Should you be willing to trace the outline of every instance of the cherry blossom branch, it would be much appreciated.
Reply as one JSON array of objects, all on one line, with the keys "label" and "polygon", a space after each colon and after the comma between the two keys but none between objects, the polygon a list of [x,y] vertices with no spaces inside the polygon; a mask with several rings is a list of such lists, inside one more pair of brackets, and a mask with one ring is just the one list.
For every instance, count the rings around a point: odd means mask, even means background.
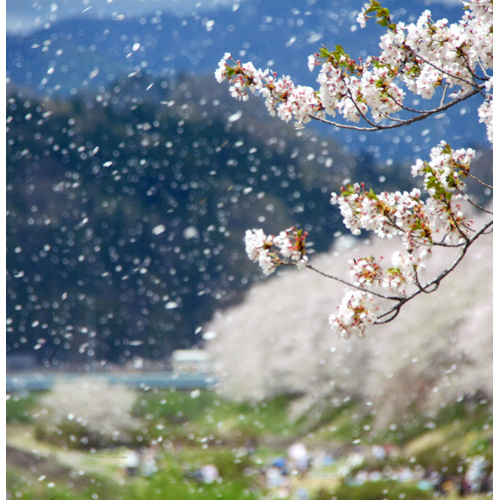
[{"label": "cherry blossom branch", "polygon": [[473,201],[470,197],[465,194],[462,190],[458,189],[458,191],[467,202],[479,210],[480,210],[491,215],[493,215],[493,212],[486,209]]},{"label": "cherry blossom branch", "polygon": [[[481,122],[486,123],[488,138],[492,141],[492,77],[488,77],[482,86],[476,81],[475,66],[479,65],[483,71],[493,66],[492,31],[492,0],[473,0],[466,5],[466,11],[460,23],[448,26],[448,20],[432,22],[429,11],[425,11],[416,24],[392,23],[388,10],[375,0],[371,0],[357,18],[363,27],[367,18],[376,16],[380,25],[388,27],[388,33],[381,37],[381,54],[377,57],[368,57],[365,62],[355,63],[339,44],[332,52],[323,46],[319,52],[309,57],[309,70],[319,65],[321,70],[317,80],[321,85],[319,92],[309,87],[295,85],[288,76],[278,79],[277,74],[268,69],[264,71],[255,69],[252,63],[230,65],[226,61],[232,57],[228,52],[220,62],[215,76],[219,82],[229,79],[231,95],[239,99],[248,100],[248,91],[261,93],[265,98],[268,111],[286,121],[293,118],[299,128],[313,119],[336,127],[366,132],[391,129],[408,125],[444,111],[480,92],[485,100],[478,110]],[[403,105],[405,93],[395,82],[396,77],[414,93],[430,99],[434,94],[436,87],[442,85],[444,89],[439,106],[430,110],[416,110]],[[326,115],[335,116],[337,110],[341,111],[346,120],[356,122],[363,118],[371,127],[352,125],[327,119]],[[420,116],[407,119],[392,118],[388,115],[404,109]],[[448,86],[458,84],[461,88],[450,103],[445,103]],[[383,119],[396,122],[388,125],[377,125]],[[366,115],[371,109],[373,121]]]},{"label": "cherry blossom branch", "polygon": [[472,201],[469,196],[466,199],[468,202],[469,203],[478,209],[482,211],[491,215],[493,215],[493,212],[488,210]]},{"label": "cherry blossom branch", "polygon": [[447,83],[443,88],[443,93],[440,102],[440,106],[443,106],[446,98],[446,94],[449,87],[449,86]]},{"label": "cherry blossom branch", "polygon": [[[440,242],[433,242],[431,246],[436,246],[446,248],[460,248],[464,246],[464,243],[460,243],[456,244],[445,243],[442,241]],[[443,238],[443,240],[446,240],[446,234]]]},{"label": "cherry blossom branch", "polygon": [[[345,129],[350,129],[365,132],[369,132],[381,130],[387,130],[409,125],[416,122],[426,119],[433,115],[447,110],[453,106],[479,93],[481,91],[475,88],[474,90],[462,96],[457,98],[451,102],[437,108],[423,112],[419,116],[408,119],[401,123],[390,125],[385,125],[372,124],[372,128],[347,125],[332,121],[316,116],[308,115],[313,119],[323,123]],[[362,117],[370,123],[365,116]]]},{"label": "cherry blossom branch", "polygon": [[470,66],[471,65],[463,53],[462,56],[461,56],[464,62],[464,65],[467,69],[473,78],[481,81],[486,82],[489,78],[490,77],[485,78],[480,76],[476,74]]},{"label": "cherry blossom branch", "polygon": [[468,176],[475,180],[484,186],[492,190],[493,190],[493,186],[486,183],[481,180],[475,176],[469,173]]},{"label": "cherry blossom branch", "polygon": [[332,279],[357,290],[370,293],[370,294],[380,298],[395,301],[401,301],[402,299],[401,297],[393,296],[387,296],[373,291],[351,283],[335,276],[329,275],[315,268],[312,265],[308,264],[305,267],[329,279]]},{"label": "cherry blossom branch", "polygon": [[478,76],[477,78],[483,81],[488,81],[491,77],[491,75],[488,75],[488,74],[481,61],[480,62],[479,60],[478,65],[484,73],[485,77],[480,77]]},{"label": "cherry blossom branch", "polygon": [[[488,229],[493,226],[493,220],[486,222],[467,243],[463,248],[453,263],[432,281],[421,287],[412,294],[407,297],[402,298],[401,302],[378,317],[374,324],[378,325],[387,323],[395,318],[399,313],[403,305],[416,297],[422,293],[428,293],[427,288],[434,287],[430,293],[431,293],[437,290],[442,280],[455,270],[458,265],[462,260],[473,243],[483,234],[488,234]],[[391,313],[395,314],[388,320],[378,321]]]},{"label": "cherry blossom branch", "polygon": [[[448,26],[448,20],[433,22],[429,10],[424,11],[416,24],[392,23],[388,10],[375,0],[371,0],[356,18],[363,28],[368,17],[374,17],[389,30],[381,39],[382,54],[357,63],[346,54],[339,44],[332,52],[325,47],[308,59],[309,70],[322,66],[317,79],[321,90],[294,84],[289,76],[279,78],[270,70],[256,70],[251,62],[234,61],[227,52],[215,73],[217,81],[230,80],[232,97],[246,101],[249,91],[262,94],[269,112],[287,122],[293,118],[299,128],[313,119],[332,126],[365,132],[394,129],[424,120],[480,93],[484,99],[478,109],[479,121],[485,123],[488,140],[493,143],[493,77],[486,73],[493,65],[493,0],[469,0],[462,22]],[[377,194],[359,184],[343,186],[340,196],[332,192],[332,204],[339,204],[344,224],[356,236],[363,230],[373,231],[380,238],[400,236],[406,253],[395,252],[391,259],[392,267],[384,271],[373,256],[350,260],[352,284],[318,270],[308,263],[305,240],[307,234],[292,227],[276,236],[266,236],[260,228],[245,233],[246,252],[251,260],[258,263],[266,275],[272,274],[279,265],[292,265],[302,269],[306,267],[327,278],[340,282],[350,288],[329,320],[333,330],[345,338],[356,332],[363,336],[367,325],[387,323],[397,317],[403,305],[419,295],[434,293],[444,278],[453,272],[477,238],[492,231],[492,219],[476,232],[460,209],[462,198],[486,213],[491,213],[464,195],[464,179],[469,176],[491,189],[489,185],[471,175],[470,170],[475,151],[471,149],[454,150],[442,140],[431,152],[429,161],[418,160],[411,168],[413,176],[422,176],[427,198],[422,198],[420,190]],[[421,283],[420,275],[435,246],[460,249],[455,261],[433,280],[425,284]],[[433,109],[419,110],[404,105],[405,92],[399,85],[400,81],[414,94],[430,99],[439,85],[443,87],[439,105]],[[326,115],[334,117],[339,110],[346,121],[357,122],[364,120],[369,126],[350,125],[327,119]],[[375,298],[396,302],[392,307],[377,316]],[[401,295],[392,296],[374,291],[374,287],[383,287]],[[404,111],[418,115],[403,119],[389,115]],[[461,88],[446,102],[448,89],[455,85]],[[480,67],[486,78],[481,78],[475,72],[476,65]],[[407,286],[415,286],[416,290],[407,295]],[[379,125],[382,120],[388,120],[391,124]],[[235,65],[226,62],[230,58]]]},{"label": "cherry blossom branch", "polygon": [[418,289],[423,293],[429,294],[433,292],[438,288],[436,287],[431,290],[426,290],[425,288],[427,287],[422,286],[419,279],[418,273],[416,270],[415,275],[415,282],[417,286]]},{"label": "cherry blossom branch", "polygon": [[418,277],[418,272],[415,272],[415,279],[417,290],[410,295],[405,297],[393,297],[384,296],[372,290],[353,285],[341,279],[318,270],[312,266],[308,265],[306,267],[327,278],[335,280],[374,296],[399,302],[388,310],[378,316],[374,324],[385,324],[395,319],[401,310],[402,306],[422,293],[429,294],[435,292],[439,287],[442,280],[455,270],[455,269],[462,260],[473,243],[483,234],[488,234],[488,229],[494,224],[492,219],[483,225],[476,233],[473,238],[469,239],[462,245],[462,249],[453,263],[438,276],[433,280],[422,286]]},{"label": "cherry blossom branch", "polygon": [[[454,79],[461,81],[467,85],[474,87],[479,90],[480,86],[474,81],[470,81],[466,79],[447,71],[443,68],[438,66],[416,52],[410,47],[406,44],[404,44],[404,47],[411,52],[414,56],[435,69],[439,72],[444,74]],[[466,67],[468,65],[466,62]],[[468,68],[468,69],[470,73],[470,69]]]},{"label": "cherry blossom branch", "polygon": [[466,243],[465,242],[464,248],[466,247],[468,242],[470,241],[468,237],[462,229],[460,223],[456,220],[456,216],[455,215],[451,209],[451,206],[449,206],[448,209],[449,216],[453,222],[454,227],[456,228],[462,238]]},{"label": "cherry blossom branch", "polygon": [[[392,100],[403,110],[404,110],[417,114],[424,114],[428,112],[430,110],[417,110],[403,105],[395,100],[393,96],[389,95],[388,97]],[[443,104],[443,100],[442,98],[440,105],[441,107]],[[403,121],[405,120],[401,120],[399,121]]]}]

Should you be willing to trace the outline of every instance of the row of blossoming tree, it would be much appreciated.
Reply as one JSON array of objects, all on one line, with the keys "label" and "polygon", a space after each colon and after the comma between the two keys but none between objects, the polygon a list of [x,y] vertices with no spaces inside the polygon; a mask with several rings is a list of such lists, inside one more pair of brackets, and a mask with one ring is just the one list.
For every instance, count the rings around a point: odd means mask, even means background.
[{"label": "row of blossoming tree", "polygon": [[[358,15],[357,21],[363,28],[368,19],[373,18],[388,30],[380,40],[381,54],[355,62],[338,44],[333,51],[323,47],[309,58],[309,70],[320,67],[318,77],[319,89],[294,84],[289,76],[278,78],[274,71],[257,69],[252,64],[233,60],[229,52],[224,55],[214,75],[219,82],[229,80],[232,97],[246,101],[250,92],[261,94],[271,115],[277,115],[284,121],[294,120],[299,129],[312,120],[339,127],[366,132],[391,129],[408,125],[442,112],[476,95],[482,96],[478,112],[480,122],[485,122],[488,140],[493,142],[493,0],[472,0],[466,4],[461,22],[451,24],[445,19],[433,23],[429,10],[424,11],[416,24],[395,23],[391,20],[390,11],[375,0],[371,0]],[[276,236],[266,234],[260,229],[247,230],[245,237],[246,250],[250,260],[258,262],[267,276],[281,265],[293,265],[300,269],[307,267],[329,278],[341,281],[351,288],[329,319],[332,329],[345,338],[354,333],[363,335],[368,325],[385,323],[394,319],[405,304],[420,294],[434,292],[442,280],[454,270],[477,239],[493,230],[492,213],[469,198],[465,192],[465,178],[471,178],[492,190],[471,171],[471,161],[476,153],[471,149],[454,149],[442,140],[430,153],[430,161],[419,160],[411,167],[413,176],[422,176],[422,190],[414,189],[410,192],[375,192],[358,183],[344,185],[340,194],[332,193],[332,204],[339,205],[345,226],[356,236],[365,228],[382,238],[401,237],[402,247],[391,258],[391,267],[384,268],[374,256],[350,260],[352,283],[319,271],[308,263],[305,232],[291,227]],[[422,271],[436,246],[455,250],[446,269],[429,281],[422,281]],[[481,227],[475,228],[460,209],[464,201],[492,216]],[[439,91],[439,103],[428,109],[415,109],[406,103],[407,90],[429,100]],[[339,121],[330,120],[338,114],[343,117]]]}]

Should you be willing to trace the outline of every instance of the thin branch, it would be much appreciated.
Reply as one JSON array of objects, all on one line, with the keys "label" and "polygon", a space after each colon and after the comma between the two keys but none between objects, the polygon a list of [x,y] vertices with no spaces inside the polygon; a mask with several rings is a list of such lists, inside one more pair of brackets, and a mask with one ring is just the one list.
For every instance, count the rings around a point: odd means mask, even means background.
[{"label": "thin branch", "polygon": [[[445,270],[436,278],[425,286],[428,287],[435,283],[439,283],[450,273],[454,270],[463,258],[472,244],[493,225],[493,219],[484,224],[468,242],[463,248],[459,255],[453,264],[449,268]],[[417,295],[418,293],[413,294]]]},{"label": "thin branch", "polygon": [[458,248],[462,247],[468,243],[464,242],[455,244],[446,243],[444,242],[446,239],[448,235],[445,235],[442,240],[441,242],[433,242],[433,244],[427,246],[437,246],[447,248]]},{"label": "thin branch", "polygon": [[469,196],[464,193],[459,189],[457,187],[457,190],[462,196],[466,201],[478,209],[482,211],[491,215],[493,215],[493,212],[486,209],[472,201]]},{"label": "thin branch", "polygon": [[444,101],[446,97],[446,93],[449,86],[447,83],[443,88],[443,92],[440,103],[440,106],[442,106],[444,105]]},{"label": "thin branch", "polygon": [[[377,321],[373,324],[377,325],[380,325],[388,323],[392,321],[396,318],[400,311],[406,301],[402,302],[385,313],[379,316]],[[393,314],[389,318],[382,321],[379,320],[387,315],[391,314]]]},{"label": "thin branch", "polygon": [[[377,110],[377,112],[383,115],[385,120],[386,119],[395,122],[402,123],[406,122],[406,120],[394,117],[389,115],[385,112],[380,110]],[[397,101],[395,101],[398,105]],[[405,109],[407,108],[402,108]]]},{"label": "thin branch", "polygon": [[483,78],[476,74],[470,66],[469,62],[465,56],[465,54],[461,54],[462,59],[464,60],[464,64],[471,75],[474,78],[481,81],[486,81],[489,79],[487,78]]},{"label": "thin branch", "polygon": [[473,175],[469,173],[468,176],[475,180],[484,186],[488,188],[493,190],[493,186],[490,185],[484,182],[478,178]]},{"label": "thin branch", "polygon": [[[490,220],[483,225],[477,232],[467,243],[463,248],[451,266],[441,272],[441,274],[421,288],[426,289],[435,286],[434,290],[437,289],[443,279],[451,273],[455,269],[465,256],[470,246],[482,235],[490,234],[491,230],[489,230],[493,224],[493,220]],[[402,306],[406,303],[422,293],[424,291],[418,288],[414,293],[407,297],[398,304],[394,306],[384,313],[379,316],[377,321],[374,324],[383,324],[387,323],[396,317],[399,313]],[[378,321],[394,312],[394,314],[389,320]]]},{"label": "thin branch", "polygon": [[455,217],[451,208],[450,204],[448,204],[448,209],[449,215],[455,225],[456,228],[459,233],[466,242],[467,242],[464,248],[466,247],[470,240],[469,239],[466,234],[462,231],[460,225],[457,221]]},{"label": "thin branch", "polygon": [[419,279],[418,274],[418,273],[415,269],[415,281],[419,290],[423,293],[429,294],[433,292],[437,289],[439,285],[437,285],[431,290],[427,290],[428,286],[429,285],[422,286]]},{"label": "thin branch", "polygon": [[[418,114],[423,114],[427,112],[429,111],[422,110],[418,110],[405,106],[397,101],[394,97],[389,94],[386,94],[403,110]],[[443,103],[439,104],[442,105],[443,105]]]},{"label": "thin branch", "polygon": [[429,110],[418,116],[411,118],[404,122],[391,125],[375,125],[370,128],[366,127],[353,126],[339,123],[322,118],[313,115],[309,115],[309,117],[323,123],[345,129],[357,130],[358,131],[367,132],[397,128],[423,120],[437,113],[445,111],[451,107],[475,95],[481,91],[478,89],[474,89],[468,93],[444,105],[432,110]]},{"label": "thin branch", "polygon": [[[361,291],[369,293],[380,298],[385,299],[396,301],[401,301],[405,299],[401,297],[390,296],[386,296],[359,286],[355,285],[335,276],[329,275],[315,268],[312,265],[308,264],[305,267],[314,271],[324,277],[337,281],[343,284]],[[289,265],[294,265],[293,263]]]},{"label": "thin branch", "polygon": [[483,72],[485,76],[485,78],[481,78],[479,77],[477,78],[483,81],[488,81],[491,77],[487,72],[483,66],[482,62],[481,61],[477,61],[479,62],[477,63]]},{"label": "thin branch", "polygon": [[413,55],[438,71],[450,77],[451,78],[459,80],[466,84],[479,90],[480,86],[474,81],[469,81],[461,77],[448,72],[434,64],[430,62],[423,57],[416,53],[412,48],[405,44],[404,45]]}]

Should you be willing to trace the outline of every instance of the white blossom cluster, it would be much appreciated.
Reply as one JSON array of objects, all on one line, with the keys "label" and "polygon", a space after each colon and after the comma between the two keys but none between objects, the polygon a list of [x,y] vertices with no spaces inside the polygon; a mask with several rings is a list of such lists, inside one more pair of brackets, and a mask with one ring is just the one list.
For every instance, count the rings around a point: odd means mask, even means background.
[{"label": "white blossom cluster", "polygon": [[432,98],[438,88],[444,89],[443,100],[448,89],[459,87],[448,97],[457,101],[473,90],[479,92],[485,97],[478,110],[480,122],[486,123],[488,138],[492,142],[492,99],[493,77],[486,72],[493,68],[493,0],[473,0],[465,4],[466,10],[460,22],[451,24],[445,19],[433,23],[430,11],[426,10],[415,24],[391,23],[388,9],[384,9],[376,2],[366,3],[357,20],[363,27],[370,13],[374,13],[389,28],[379,44],[382,51],[378,57],[368,57],[363,63],[357,63],[348,56],[339,45],[333,53],[324,48],[308,58],[309,70],[322,66],[317,80],[320,85],[318,93],[311,87],[295,85],[288,75],[278,80],[276,74],[270,70],[255,69],[251,62],[242,64],[239,60],[234,67],[227,62],[232,56],[226,52],[215,73],[217,81],[229,80],[231,94],[238,99],[248,100],[248,93],[257,91],[265,97],[268,110],[287,122],[293,118],[299,128],[314,118],[324,119],[326,114],[334,116],[338,110],[347,121],[359,122],[360,118],[368,119],[368,110],[376,124],[396,113],[404,110],[416,112],[404,105],[406,93],[401,87],[402,83],[410,91],[427,99]]},{"label": "white blossom cluster", "polygon": [[331,204],[339,205],[341,213],[344,217],[343,222],[353,235],[361,235],[361,229],[372,231],[380,237],[392,238],[394,236],[404,234],[411,238],[419,237],[426,239],[429,231],[428,222],[423,215],[425,205],[421,198],[421,193],[419,189],[413,189],[410,193],[397,191],[393,193],[383,192],[377,195],[372,191],[364,191],[364,185],[356,184],[344,187],[340,196],[336,193],[331,193]]},{"label": "white blossom cluster", "polygon": [[478,110],[479,120],[480,123],[485,123],[487,130],[487,136],[489,141],[493,143],[493,81],[493,76],[485,84],[485,93],[486,97],[485,101],[481,104]]},{"label": "white blossom cluster", "polygon": [[430,155],[432,161],[426,162],[419,159],[411,169],[413,176],[423,175],[425,188],[431,196],[436,198],[437,191],[442,190],[451,193],[463,190],[465,185],[462,179],[468,175],[470,170],[470,164],[475,155],[475,151],[470,148],[466,149],[453,150],[445,141],[441,141],[439,146],[432,148]]},{"label": "white blossom cluster", "polygon": [[368,293],[361,291],[348,291],[344,297],[341,304],[337,307],[337,311],[329,316],[329,322],[333,331],[337,333],[343,338],[348,338],[353,334],[360,336],[364,335],[366,327],[375,322],[377,318],[375,312],[375,301]]},{"label": "white blossom cluster", "polygon": [[393,292],[397,292],[404,296],[408,285],[415,283],[419,272],[425,269],[425,262],[429,259],[431,252],[429,247],[422,247],[410,253],[403,254],[399,251],[395,251],[392,256],[391,261],[392,266],[385,271],[375,260],[373,256],[348,261],[351,265],[350,276],[354,285],[360,288],[378,287],[387,288]]},{"label": "white blossom cluster", "polygon": [[273,273],[277,266],[289,264],[294,265],[299,269],[303,269],[306,265],[308,261],[305,248],[305,238],[308,234],[293,227],[281,232],[278,236],[266,235],[262,229],[247,230],[244,237],[247,255],[254,262],[258,262],[265,275],[269,275]]},{"label": "white blossom cluster", "polygon": [[337,63],[325,62],[322,66],[317,80],[320,85],[319,97],[327,114],[335,117],[336,111],[340,112],[347,121],[357,122],[371,110],[373,120],[378,123],[391,114],[402,110],[405,92],[394,83],[390,68],[381,66],[371,68],[373,59],[368,58],[363,67],[359,69],[360,76],[348,73],[338,66],[339,62],[349,66],[352,62],[347,55],[343,54]]},{"label": "white blossom cluster", "polygon": [[336,193],[332,193],[331,202],[339,205],[344,224],[354,236],[361,234],[361,229],[374,232],[377,236],[391,238],[395,236],[400,236],[407,251],[411,251],[420,246],[431,246],[437,242],[449,244],[459,244],[464,242],[467,235],[471,233],[471,221],[467,220],[461,209],[461,203],[462,195],[451,195],[443,200],[431,197],[424,202],[421,198],[421,193],[419,189],[414,189],[410,192],[383,192],[377,195],[372,191],[365,191],[359,183],[345,187],[341,197]]},{"label": "white blossom cluster", "polygon": [[384,281],[384,277],[381,266],[376,261],[374,256],[363,258],[350,260],[351,267],[350,274],[354,284],[359,287],[364,288],[371,286],[371,285],[382,286]]},{"label": "white blossom cluster", "polygon": [[277,80],[277,74],[272,72],[268,68],[264,71],[255,68],[251,62],[243,63],[238,61],[234,67],[229,65],[226,61],[232,56],[227,52],[219,63],[219,66],[215,73],[216,79],[220,83],[227,79],[231,80],[230,92],[233,97],[244,101],[248,100],[248,91],[254,92],[258,91],[264,96],[267,109],[272,116],[277,115],[286,122],[293,118],[301,125],[310,121],[312,116],[318,113],[322,116],[321,105],[313,89],[306,86],[294,85],[290,77],[285,76]]},{"label": "white blossom cluster", "polygon": [[268,275],[275,271],[276,265],[274,254],[271,250],[273,246],[273,236],[266,236],[262,229],[255,229],[253,230],[247,230],[245,236],[246,251],[250,260],[254,262],[258,262],[264,273],[264,274]]}]

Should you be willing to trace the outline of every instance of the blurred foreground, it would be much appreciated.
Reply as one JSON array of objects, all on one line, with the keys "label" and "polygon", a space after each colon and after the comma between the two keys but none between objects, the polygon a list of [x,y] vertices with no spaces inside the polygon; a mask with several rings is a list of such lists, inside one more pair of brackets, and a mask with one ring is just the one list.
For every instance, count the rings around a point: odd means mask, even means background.
[{"label": "blurred foreground", "polygon": [[348,398],[335,403],[321,399],[313,410],[294,420],[289,414],[294,397],[278,396],[251,403],[226,399],[217,390],[135,389],[121,385],[110,385],[90,379],[81,379],[77,382],[56,384],[50,392],[14,393],[7,396],[7,497],[39,500],[62,499],[210,499],[267,499],[284,498],[317,500],[330,499],[428,499],[441,495],[451,498],[475,494],[474,498],[485,498],[492,493],[492,407],[486,399],[470,397],[445,407],[431,419],[415,414],[403,424],[376,430],[372,427],[374,411],[366,413],[364,404]]}]

